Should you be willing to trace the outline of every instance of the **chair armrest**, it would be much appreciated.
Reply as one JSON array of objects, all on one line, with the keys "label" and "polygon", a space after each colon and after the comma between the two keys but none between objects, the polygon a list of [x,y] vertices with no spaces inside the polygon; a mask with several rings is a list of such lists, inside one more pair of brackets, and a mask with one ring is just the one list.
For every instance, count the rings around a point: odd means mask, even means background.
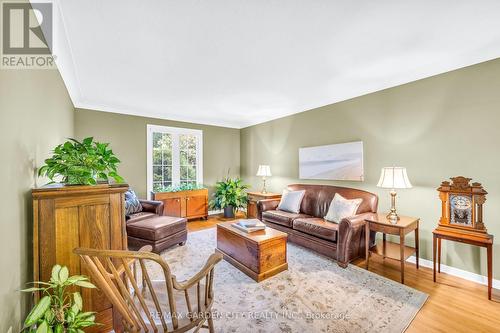
[{"label": "chair armrest", "polygon": [[377,214],[371,212],[369,213],[365,213],[342,219],[339,224],[338,232],[337,253],[337,262],[342,267],[346,267],[351,260],[359,256],[360,253],[364,252],[365,248],[365,234],[364,236],[365,219],[372,218]]},{"label": "chair armrest", "polygon": [[173,287],[178,290],[186,290],[206,277],[210,271],[214,268],[215,265],[223,259],[222,254],[218,253],[213,253],[207,260],[204,266],[200,270],[199,272],[189,279],[185,281],[181,282],[177,281],[175,275],[172,276]]},{"label": "chair armrest", "polygon": [[259,220],[262,220],[262,212],[272,210],[276,210],[280,202],[280,199],[262,199],[264,200],[259,200],[257,203],[257,216]]},{"label": "chair armrest", "polygon": [[139,200],[142,206],[143,210],[143,211],[148,212],[154,213],[161,216],[163,213],[164,203],[161,201],[143,200]]}]

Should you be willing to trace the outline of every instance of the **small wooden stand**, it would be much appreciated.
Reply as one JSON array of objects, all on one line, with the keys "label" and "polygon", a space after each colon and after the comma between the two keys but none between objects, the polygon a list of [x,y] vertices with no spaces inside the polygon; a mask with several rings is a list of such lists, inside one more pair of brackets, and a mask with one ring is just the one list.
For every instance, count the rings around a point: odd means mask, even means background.
[{"label": "small wooden stand", "polygon": [[[406,259],[415,253],[416,255],[416,268],[419,269],[419,218],[401,216],[397,223],[391,223],[387,218],[385,214],[377,214],[375,218],[365,220],[365,235],[370,235],[370,231],[383,232],[383,238],[382,242],[377,244],[370,248],[369,247],[369,236],[365,238],[365,242],[366,252],[365,257],[366,261],[365,264],[367,270],[369,267],[369,260],[370,254],[378,255],[387,258],[400,261],[401,269],[401,283],[404,284],[404,272]],[[413,230],[415,233],[415,247],[412,247],[405,245],[405,236]],[[399,244],[386,241],[386,234],[399,236],[400,240]]]},{"label": "small wooden stand", "polygon": [[[438,263],[437,268],[438,273],[440,273],[441,255],[441,240],[443,239],[478,246],[487,248],[488,283],[488,299],[491,300],[492,286],[492,260],[493,255],[492,250],[493,240],[494,236],[489,234],[487,238],[450,231],[442,230],[438,227],[433,232],[433,279],[436,283],[436,258]],[[436,251],[437,253],[437,259],[436,256]]]}]

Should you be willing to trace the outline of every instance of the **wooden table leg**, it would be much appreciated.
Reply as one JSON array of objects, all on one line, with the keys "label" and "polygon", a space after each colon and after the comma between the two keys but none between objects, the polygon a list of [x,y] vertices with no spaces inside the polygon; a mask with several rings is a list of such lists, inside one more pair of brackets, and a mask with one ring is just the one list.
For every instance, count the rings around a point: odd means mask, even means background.
[{"label": "wooden table leg", "polygon": [[405,243],[405,235],[403,230],[401,228],[400,235],[400,250],[401,268],[401,283],[404,284],[404,277],[405,259],[404,251]]},{"label": "wooden table leg", "polygon": [[419,269],[419,228],[417,223],[417,228],[415,230],[415,242],[416,260],[416,268]]},{"label": "wooden table leg", "polygon": [[438,263],[438,273],[440,273],[441,261],[441,243],[442,239],[438,237],[437,241],[438,243],[437,242],[438,250],[437,248],[438,254],[438,259],[437,257]]},{"label": "wooden table leg", "polygon": [[436,252],[437,242],[437,238],[435,234],[433,234],[433,281],[436,282]]},{"label": "wooden table leg", "polygon": [[370,237],[370,233],[369,222],[366,222],[365,220],[365,267],[368,271],[369,267],[369,253]]},{"label": "wooden table leg", "polygon": [[491,300],[492,286],[492,244],[488,244],[487,247],[487,255],[488,275],[488,299]]}]

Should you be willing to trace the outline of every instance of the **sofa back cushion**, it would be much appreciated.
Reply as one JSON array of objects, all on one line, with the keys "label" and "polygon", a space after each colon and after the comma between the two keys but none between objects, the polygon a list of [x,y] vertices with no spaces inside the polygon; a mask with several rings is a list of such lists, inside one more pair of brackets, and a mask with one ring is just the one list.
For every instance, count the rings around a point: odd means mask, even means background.
[{"label": "sofa back cushion", "polygon": [[330,204],[336,193],[347,199],[355,199],[360,198],[362,201],[357,211],[357,214],[372,212],[377,212],[378,202],[378,197],[376,194],[357,189],[326,185],[302,184],[292,184],[288,186],[288,191],[293,191],[306,190],[301,205],[301,213],[322,218],[327,214]]}]

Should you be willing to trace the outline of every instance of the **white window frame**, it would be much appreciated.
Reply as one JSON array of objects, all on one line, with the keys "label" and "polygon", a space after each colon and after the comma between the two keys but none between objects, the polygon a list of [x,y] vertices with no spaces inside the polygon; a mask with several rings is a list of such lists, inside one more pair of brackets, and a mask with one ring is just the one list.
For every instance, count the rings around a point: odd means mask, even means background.
[{"label": "white window frame", "polygon": [[180,184],[180,161],[179,136],[184,134],[197,136],[196,163],[196,177],[198,185],[203,183],[203,131],[201,130],[155,125],[147,124],[147,193],[148,199],[151,199],[151,193],[153,189],[153,133],[163,133],[172,135],[172,185],[175,186]]}]

